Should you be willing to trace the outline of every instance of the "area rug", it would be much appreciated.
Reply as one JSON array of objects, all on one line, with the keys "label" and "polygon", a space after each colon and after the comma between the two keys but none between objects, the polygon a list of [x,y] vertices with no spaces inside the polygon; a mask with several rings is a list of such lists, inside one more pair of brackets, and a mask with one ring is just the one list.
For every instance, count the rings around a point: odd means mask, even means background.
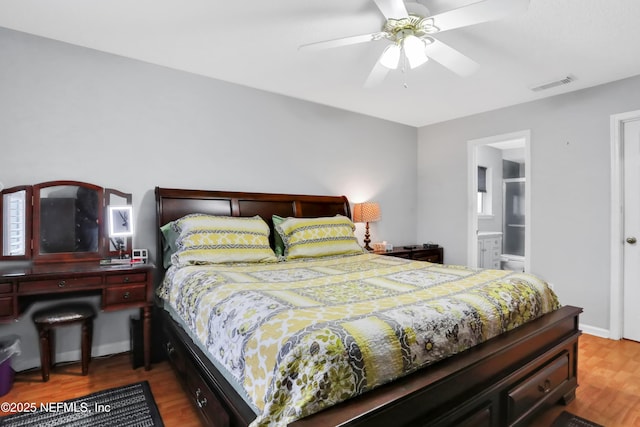
[{"label": "area rug", "polygon": [[61,402],[47,402],[40,404],[32,411],[15,414],[0,418],[0,427],[34,427],[38,426],[57,427],[96,427],[160,427],[164,426],[147,380],[141,382],[101,391],[82,397]]},{"label": "area rug", "polygon": [[605,427],[601,425],[582,418],[577,416],[566,411],[563,411],[554,421],[551,427]]}]

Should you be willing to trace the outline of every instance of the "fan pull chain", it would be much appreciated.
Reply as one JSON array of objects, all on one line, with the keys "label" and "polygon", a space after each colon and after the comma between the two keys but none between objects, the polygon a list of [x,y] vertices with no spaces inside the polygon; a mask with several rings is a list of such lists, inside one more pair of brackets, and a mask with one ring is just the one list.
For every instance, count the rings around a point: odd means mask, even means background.
[{"label": "fan pull chain", "polygon": [[404,50],[404,46],[402,46],[401,49],[401,59],[402,63],[401,70],[403,78],[403,86],[406,90],[408,87],[406,69],[407,58]]}]

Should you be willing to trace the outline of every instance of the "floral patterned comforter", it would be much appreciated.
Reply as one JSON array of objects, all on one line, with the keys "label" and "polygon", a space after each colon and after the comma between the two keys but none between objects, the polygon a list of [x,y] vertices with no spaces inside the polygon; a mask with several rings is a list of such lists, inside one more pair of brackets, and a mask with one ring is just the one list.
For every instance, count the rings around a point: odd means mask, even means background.
[{"label": "floral patterned comforter", "polygon": [[359,394],[489,339],[560,307],[556,296],[542,280],[528,274],[497,270],[476,270],[371,254],[267,264],[217,265],[170,267],[158,293],[182,319],[209,352],[244,389],[259,413],[252,426],[283,425]]}]

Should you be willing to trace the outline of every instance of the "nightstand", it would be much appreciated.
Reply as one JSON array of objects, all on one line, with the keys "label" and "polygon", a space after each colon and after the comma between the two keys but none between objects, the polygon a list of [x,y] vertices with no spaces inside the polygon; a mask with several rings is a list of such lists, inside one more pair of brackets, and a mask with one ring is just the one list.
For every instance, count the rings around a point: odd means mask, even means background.
[{"label": "nightstand", "polygon": [[424,248],[420,245],[414,245],[410,247],[399,246],[390,251],[374,251],[375,254],[391,256],[409,259],[413,260],[424,261],[443,264],[443,247],[429,248]]}]

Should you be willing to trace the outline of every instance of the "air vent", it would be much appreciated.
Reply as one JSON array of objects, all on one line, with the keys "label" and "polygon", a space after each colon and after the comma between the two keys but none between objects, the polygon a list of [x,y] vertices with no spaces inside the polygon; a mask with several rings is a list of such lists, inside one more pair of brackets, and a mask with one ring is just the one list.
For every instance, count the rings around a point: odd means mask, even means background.
[{"label": "air vent", "polygon": [[530,88],[532,91],[536,92],[546,90],[555,87],[563,85],[568,84],[576,80],[576,78],[570,75],[567,76],[560,79],[544,83]]}]

